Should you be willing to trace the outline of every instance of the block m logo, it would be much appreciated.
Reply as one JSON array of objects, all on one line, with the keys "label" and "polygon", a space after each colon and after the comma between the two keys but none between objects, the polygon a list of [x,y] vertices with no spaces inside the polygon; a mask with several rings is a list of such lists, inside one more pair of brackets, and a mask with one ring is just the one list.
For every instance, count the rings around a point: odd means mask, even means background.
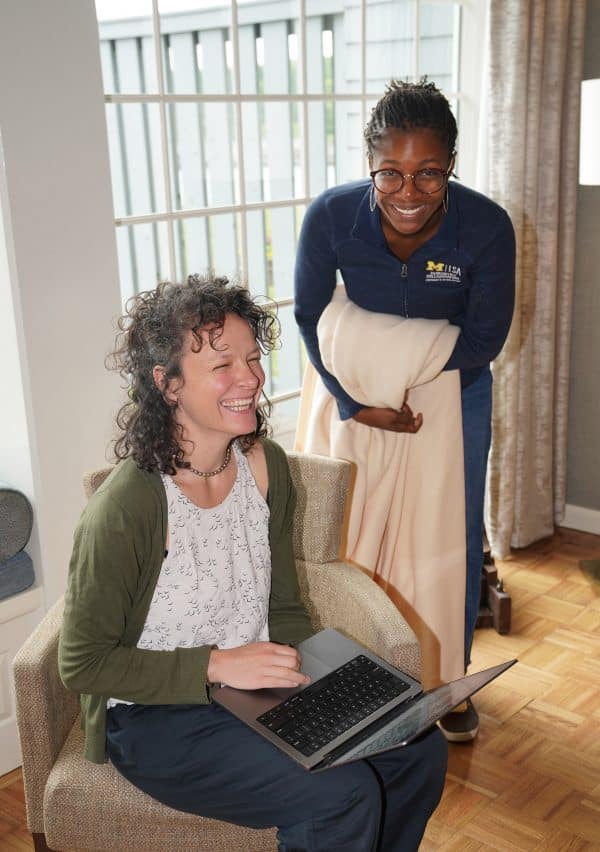
[{"label": "block m logo", "polygon": [[437,263],[433,261],[429,260],[426,265],[426,271],[443,272],[445,267],[444,261]]}]

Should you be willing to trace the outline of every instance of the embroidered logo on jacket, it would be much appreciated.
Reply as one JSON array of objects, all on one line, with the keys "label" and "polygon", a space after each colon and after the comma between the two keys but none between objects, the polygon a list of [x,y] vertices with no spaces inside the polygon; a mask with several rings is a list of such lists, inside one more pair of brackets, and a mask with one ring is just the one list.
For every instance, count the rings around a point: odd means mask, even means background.
[{"label": "embroidered logo on jacket", "polygon": [[431,260],[427,260],[425,268],[425,283],[442,283],[462,284],[462,267]]}]

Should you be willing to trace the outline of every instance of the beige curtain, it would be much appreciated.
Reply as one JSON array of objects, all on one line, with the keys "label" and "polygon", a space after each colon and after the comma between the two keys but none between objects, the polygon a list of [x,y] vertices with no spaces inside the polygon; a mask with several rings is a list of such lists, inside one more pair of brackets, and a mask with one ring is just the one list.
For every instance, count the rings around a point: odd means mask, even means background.
[{"label": "beige curtain", "polygon": [[578,154],[579,94],[582,65],[586,0],[489,0],[487,192],[510,212],[517,238],[517,298],[513,323],[505,348],[493,366],[494,380],[493,438],[488,471],[486,527],[494,553],[499,557],[507,556],[511,547],[522,547],[553,532],[554,523],[562,519],[565,501],[568,388]]}]

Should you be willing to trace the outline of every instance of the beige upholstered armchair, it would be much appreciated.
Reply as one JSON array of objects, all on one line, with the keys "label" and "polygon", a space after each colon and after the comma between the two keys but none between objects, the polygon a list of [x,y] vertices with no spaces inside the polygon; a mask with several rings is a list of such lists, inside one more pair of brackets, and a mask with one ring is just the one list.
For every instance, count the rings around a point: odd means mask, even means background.
[{"label": "beige upholstered armchair", "polygon": [[[156,850],[205,850],[209,852],[255,852],[276,849],[275,830],[254,830],[179,812],[162,805],[132,786],[114,770],[111,764],[97,765],[84,760],[77,697],[64,688],[58,674],[57,651],[63,603],[58,601],[15,657],[14,673],[28,821],[37,850],[105,850],[109,852]],[[350,473],[350,463],[315,456],[290,454],[291,471],[298,493],[298,505],[294,544],[302,593],[316,626],[335,626],[418,678],[420,665],[419,648],[414,634],[381,589],[359,569],[338,559]],[[99,486],[111,468],[86,475],[84,482],[88,496]]]}]

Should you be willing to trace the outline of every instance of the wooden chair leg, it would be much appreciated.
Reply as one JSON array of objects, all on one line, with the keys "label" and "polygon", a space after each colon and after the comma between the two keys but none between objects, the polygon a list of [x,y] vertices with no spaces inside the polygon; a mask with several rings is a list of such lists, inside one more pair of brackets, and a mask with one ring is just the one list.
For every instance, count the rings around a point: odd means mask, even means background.
[{"label": "wooden chair leg", "polygon": [[46,841],[45,834],[41,833],[32,833],[32,837],[34,845],[35,852],[56,852],[56,850],[51,850]]}]

